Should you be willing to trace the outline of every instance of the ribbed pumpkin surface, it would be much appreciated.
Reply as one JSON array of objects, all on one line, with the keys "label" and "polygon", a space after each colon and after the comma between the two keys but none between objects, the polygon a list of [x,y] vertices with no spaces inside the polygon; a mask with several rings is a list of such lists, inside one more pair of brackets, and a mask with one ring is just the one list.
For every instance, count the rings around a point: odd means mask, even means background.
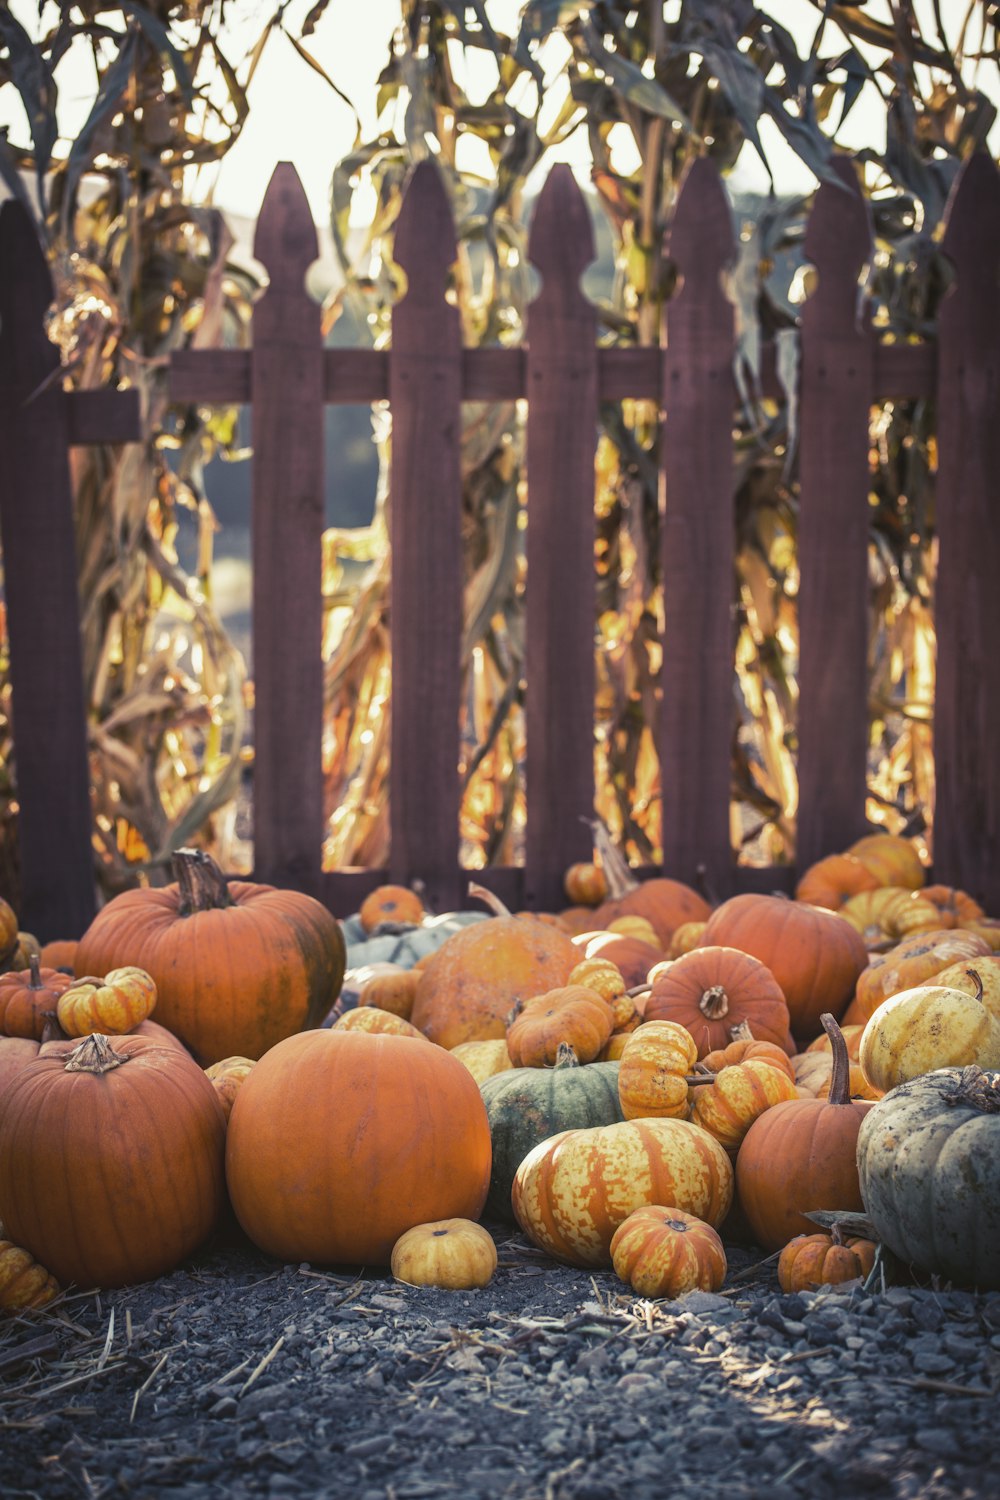
[{"label": "ribbed pumpkin surface", "polygon": [[643,1119],[586,1130],[566,1131],[540,1144],[524,1159],[515,1176],[511,1202],[518,1223],[535,1244],[557,1259],[586,1268],[611,1265],[610,1243],[617,1227],[637,1208],[651,1204],[671,1204],[716,1227],[723,1221],[733,1197],[733,1170],[723,1148],[698,1126],[674,1119]]}]

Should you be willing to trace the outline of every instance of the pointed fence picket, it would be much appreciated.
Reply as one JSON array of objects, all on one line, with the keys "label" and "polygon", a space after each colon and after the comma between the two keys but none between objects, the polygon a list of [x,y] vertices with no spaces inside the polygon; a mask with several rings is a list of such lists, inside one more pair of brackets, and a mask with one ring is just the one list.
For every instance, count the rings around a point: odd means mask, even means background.
[{"label": "pointed fence picket", "polygon": [[[585,203],[567,168],[554,168],[535,208],[529,256],[542,277],[522,347],[464,349],[447,285],[456,245],[449,201],[434,163],[415,168],[404,196],[394,249],[408,281],[386,350],[323,349],[318,308],[303,290],[317,241],[297,176],[289,163],[277,168],[263,203],[254,250],[269,272],[269,290],[255,309],[252,351],[190,350],[172,357],[173,396],[193,403],[250,403],[254,441],[255,876],[310,891],[344,914],[382,879],[421,880],[438,910],[463,903],[468,875],[459,868],[459,696],[462,653],[461,402],[527,400],[526,866],[476,873],[513,905],[558,905],[564,866],[589,854],[593,804],[594,688],[593,467],[599,403],[635,397],[656,403],[664,420],[660,448],[664,617],[660,720],[654,728],[662,773],[664,872],[691,882],[703,876],[717,893],[791,887],[794,870],[737,867],[729,838],[730,768],[735,727],[732,496],[733,310],[721,282],[733,254],[733,226],[715,167],[702,160],[691,171],[679,198],[668,248],[682,284],[667,308],[662,348],[605,348],[597,345],[595,313],[578,284],[594,253]],[[939,450],[935,873],[1000,912],[1000,761],[993,752],[1000,720],[1000,535],[993,477],[998,471],[1000,178],[986,156],[972,159],[956,182],[945,244],[955,275],[941,318],[939,345],[881,345],[859,315],[858,278],[872,250],[868,214],[849,163],[818,192],[805,244],[819,281],[802,314],[800,386],[799,866],[864,832],[867,737],[868,422],[871,402],[887,397],[937,400]],[[322,409],[325,402],[390,402],[394,432],[390,475],[392,696],[389,869],[322,871],[321,652]],[[47,478],[48,503],[66,514],[67,494]],[[11,487],[1,518],[18,546]],[[764,392],[779,394],[772,356],[764,365]],[[48,858],[64,844],[49,827],[40,836]],[[9,253],[0,262],[0,284],[17,276]],[[8,417],[4,445],[17,450],[19,434]]]}]

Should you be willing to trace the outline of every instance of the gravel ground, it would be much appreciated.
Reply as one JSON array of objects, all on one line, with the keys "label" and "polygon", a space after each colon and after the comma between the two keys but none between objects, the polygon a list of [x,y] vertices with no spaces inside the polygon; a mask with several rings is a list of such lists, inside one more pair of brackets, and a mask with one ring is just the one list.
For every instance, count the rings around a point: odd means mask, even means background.
[{"label": "gravel ground", "polygon": [[232,1234],[169,1277],[111,1294],[84,1294],[0,1327],[0,1496],[181,1499],[254,1496],[411,1500],[421,1497],[515,1497],[519,1500],[604,1500],[671,1495],[778,1499],[889,1496],[904,1500],[995,1496],[1000,1490],[991,1462],[1000,1378],[1000,1296],[901,1285],[868,1294],[859,1285],[785,1296],[757,1251],[730,1248],[730,1275],[721,1294],[695,1293],[676,1302],[638,1302],[610,1271],[593,1274],[555,1265],[515,1233],[495,1227],[501,1263],[492,1284],[482,1292],[452,1293],[401,1286],[388,1275],[281,1266]]}]

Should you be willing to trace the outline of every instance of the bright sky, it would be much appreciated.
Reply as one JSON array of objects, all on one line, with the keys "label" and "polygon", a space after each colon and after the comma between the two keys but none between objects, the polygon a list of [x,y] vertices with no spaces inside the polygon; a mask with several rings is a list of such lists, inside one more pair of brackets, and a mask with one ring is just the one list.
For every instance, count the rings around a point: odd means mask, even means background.
[{"label": "bright sky", "polygon": [[[269,37],[250,88],[250,114],[242,136],[211,179],[204,177],[199,194],[213,192],[216,205],[253,218],[275,163],[290,159],[297,167],[317,221],[327,222],[329,183],[333,167],[354,145],[356,122],[350,107],[299,57],[286,37],[277,31]],[[375,134],[377,77],[388,59],[393,31],[400,19],[399,0],[331,0],[315,32],[304,45],[358,110],[363,139]],[[83,48],[78,58],[71,55],[58,67],[60,132],[69,140],[86,117],[93,97],[93,67]],[[227,57],[244,77],[241,63],[275,11],[275,0],[229,0]],[[763,120],[760,133],[780,192],[809,191],[815,182],[768,120]],[[861,95],[841,140],[849,147],[884,146],[884,121],[879,100]],[[816,9],[805,0],[764,0],[762,8],[794,34],[801,52],[807,50],[816,25]],[[466,87],[474,102],[487,94],[496,79],[495,66],[485,53],[468,49]],[[755,152],[747,146],[730,181],[734,190],[768,190],[768,178]],[[25,118],[12,87],[0,90],[0,125],[10,124],[12,141],[27,143]],[[586,133],[581,129],[548,158],[569,160],[584,181],[589,173]],[[522,0],[487,0],[487,13],[497,29],[513,32]],[[11,11],[30,32],[38,33],[38,0],[12,0]],[[621,150],[615,165],[627,172],[637,164],[627,128],[621,125],[614,147]],[[484,146],[470,139],[465,145],[468,158],[459,164],[473,171],[489,171]],[[947,29],[960,25],[967,0],[938,0]],[[291,0],[286,9],[287,28],[297,36],[311,0]],[[558,72],[565,44],[558,39],[548,44],[541,60],[547,76]],[[933,14],[931,0],[918,0],[917,11],[923,20]],[[868,15],[886,10],[884,0],[869,0]],[[368,206],[359,194],[355,215],[362,220]],[[834,50],[835,32],[822,50]],[[545,111],[559,107],[554,96]]]}]

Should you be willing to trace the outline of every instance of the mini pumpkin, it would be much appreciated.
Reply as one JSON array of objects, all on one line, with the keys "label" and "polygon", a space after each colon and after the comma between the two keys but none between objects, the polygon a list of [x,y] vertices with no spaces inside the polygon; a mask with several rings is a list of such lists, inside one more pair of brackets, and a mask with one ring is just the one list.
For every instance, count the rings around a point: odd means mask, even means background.
[{"label": "mini pumpkin", "polygon": [[214,1088],[227,1120],[229,1119],[238,1090],[254,1066],[254,1060],[242,1057],[234,1056],[210,1065],[205,1071]]},{"label": "mini pumpkin", "polygon": [[532,998],[514,1010],[507,1031],[507,1048],[515,1067],[543,1067],[555,1064],[560,1044],[571,1046],[582,1064],[597,1058],[613,1030],[612,1008],[597,993],[582,985],[568,985]]},{"label": "mini pumpkin", "polygon": [[820,1286],[841,1284],[848,1281],[866,1278],[872,1270],[877,1246],[874,1241],[858,1237],[845,1238],[835,1225],[831,1232],[797,1236],[786,1245],[779,1256],[777,1274],[780,1288],[787,1293],[812,1290]]},{"label": "mini pumpkin", "polygon": [[755,1039],[772,1042],[789,1052],[795,1051],[789,1028],[789,1011],[780,985],[764,963],[732,947],[704,946],[682,956],[656,975],[644,1008],[645,1021],[673,1021],[685,1027],[693,1036],[700,1056],[728,1045],[733,1026],[746,1021]]},{"label": "mini pumpkin", "polygon": [[589,907],[598,906],[607,897],[607,883],[602,867],[594,862],[578,862],[568,867],[564,875],[564,888],[567,899],[574,905]]},{"label": "mini pumpkin", "polygon": [[358,914],[362,925],[368,934],[384,923],[419,924],[426,914],[424,903],[419,894],[411,888],[394,884],[382,884],[370,893],[362,902]]},{"label": "mini pumpkin", "polygon": [[157,989],[152,977],[143,969],[131,966],[112,970],[103,979],[89,976],[77,979],[60,995],[57,1006],[57,1018],[66,1036],[79,1038],[99,1031],[107,1035],[121,1035],[128,1032],[150,1016],[156,1005]]},{"label": "mini pumpkin", "polygon": [[61,1289],[56,1279],[25,1250],[5,1239],[0,1238],[0,1310],[10,1313],[17,1313],[23,1310],[45,1306],[60,1295]]},{"label": "mini pumpkin", "polygon": [[409,1022],[419,979],[419,972],[395,967],[374,973],[363,982],[359,991],[359,1006],[371,1006],[386,1011]]},{"label": "mini pumpkin", "polygon": [[750,1059],[721,1069],[709,1085],[700,1085],[695,1089],[691,1120],[705,1129],[730,1153],[736,1152],[751,1126],[763,1113],[778,1104],[798,1097],[795,1084],[784,1069],[774,1067],[768,1060]]},{"label": "mini pumpkin", "polygon": [[59,998],[72,983],[72,977],[54,969],[41,967],[38,958],[32,958],[27,971],[11,971],[0,975],[0,1035],[40,1041],[45,1033],[47,1025],[55,1019]]},{"label": "mini pumpkin", "polygon": [[771,1042],[756,1040],[750,1028],[744,1023],[732,1028],[732,1039],[725,1047],[712,1051],[703,1057],[699,1066],[709,1073],[717,1073],[726,1067],[753,1060],[765,1062],[782,1071],[794,1082],[795,1077],[793,1061],[784,1049]]},{"label": "mini pumpkin", "polygon": [[622,973],[614,963],[601,957],[585,958],[573,968],[566,982],[571,985],[581,985],[594,990],[610,1004],[626,993],[627,986]]},{"label": "mini pumpkin", "polygon": [[450,1290],[478,1289],[488,1285],[497,1267],[497,1249],[492,1237],[484,1227],[467,1219],[454,1218],[417,1225],[403,1233],[392,1249],[390,1264],[393,1277],[412,1286],[429,1286]]},{"label": "mini pumpkin", "polygon": [[631,1033],[621,1054],[619,1074],[619,1097],[624,1118],[628,1120],[653,1117],[682,1118],[687,1115],[688,1087],[686,1079],[697,1061],[697,1047],[689,1032],[681,1025],[668,1021],[649,1021]]},{"label": "mini pumpkin", "polygon": [[727,1263],[724,1247],[715,1229],[693,1215],[672,1207],[649,1205],[634,1211],[620,1224],[611,1240],[611,1257],[615,1273],[639,1295],[648,1298],[677,1298],[692,1290],[717,1291],[726,1279]]}]

